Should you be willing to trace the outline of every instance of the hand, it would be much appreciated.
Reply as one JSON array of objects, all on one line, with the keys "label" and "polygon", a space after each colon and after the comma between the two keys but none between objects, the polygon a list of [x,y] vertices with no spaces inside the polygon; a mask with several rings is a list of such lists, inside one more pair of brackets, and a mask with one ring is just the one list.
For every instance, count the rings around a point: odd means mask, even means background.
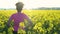
[{"label": "hand", "polygon": [[11,26],[9,25],[5,25],[9,28]]},{"label": "hand", "polygon": [[25,27],[20,26],[19,28],[25,30]]}]

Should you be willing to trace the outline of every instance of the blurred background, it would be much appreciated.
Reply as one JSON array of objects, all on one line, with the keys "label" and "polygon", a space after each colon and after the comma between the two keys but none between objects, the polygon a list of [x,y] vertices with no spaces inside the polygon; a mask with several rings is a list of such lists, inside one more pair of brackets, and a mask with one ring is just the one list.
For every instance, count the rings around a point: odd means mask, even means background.
[{"label": "blurred background", "polygon": [[0,8],[8,9],[12,9],[10,8],[15,9],[15,4],[18,2],[23,2],[24,4],[24,9],[32,9],[44,7],[47,8],[55,8],[53,7],[57,8],[55,7],[59,8],[60,6],[60,1],[59,3],[60,0],[0,0]]},{"label": "blurred background", "polygon": [[[15,29],[13,29],[13,22],[14,24],[13,20],[10,24],[11,27],[9,29],[6,24],[7,24],[7,22],[12,14],[16,13],[16,8],[15,4],[18,2],[23,2],[24,3],[24,7],[22,11],[24,13],[30,18],[33,24],[32,26],[26,28],[28,29],[26,31],[19,28],[18,33],[19,34],[27,34],[25,33],[32,34],[60,34],[60,0],[0,0],[0,34],[14,34],[11,32]],[[28,22],[27,21],[23,21],[26,23],[26,25],[24,23],[20,23],[20,26],[24,27],[25,26],[27,25]]]}]

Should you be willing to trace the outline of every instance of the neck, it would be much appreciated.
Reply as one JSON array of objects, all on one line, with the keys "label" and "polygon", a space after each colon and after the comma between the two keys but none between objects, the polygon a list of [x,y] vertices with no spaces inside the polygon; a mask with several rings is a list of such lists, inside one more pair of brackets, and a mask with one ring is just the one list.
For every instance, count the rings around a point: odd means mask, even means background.
[{"label": "neck", "polygon": [[22,12],[17,12],[20,13]]},{"label": "neck", "polygon": [[23,10],[18,10],[16,11],[21,12]]}]

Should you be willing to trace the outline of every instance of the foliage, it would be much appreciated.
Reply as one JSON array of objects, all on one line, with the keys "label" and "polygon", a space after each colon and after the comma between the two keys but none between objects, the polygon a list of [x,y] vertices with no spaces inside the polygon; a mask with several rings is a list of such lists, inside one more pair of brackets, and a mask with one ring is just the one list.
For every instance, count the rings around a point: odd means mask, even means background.
[{"label": "foliage", "polygon": [[[28,16],[32,21],[33,25],[29,27],[26,27],[29,29],[25,29],[27,30],[25,31],[19,28],[18,33],[21,33],[26,34],[26,31],[28,34],[32,33],[30,34],[60,34],[60,15],[59,17],[60,13],[60,10],[23,10],[23,14],[24,12],[27,16],[28,14]],[[8,26],[6,25],[9,18],[13,13],[16,13],[16,10],[0,10],[0,33],[2,30],[4,34],[6,34],[3,29],[6,27],[7,28],[8,28],[8,32],[11,34],[12,34],[13,26],[12,28],[13,24],[12,26],[13,22],[11,22],[11,27],[9,28],[5,26]],[[23,22],[22,24],[21,22],[21,26],[24,26]]]}]

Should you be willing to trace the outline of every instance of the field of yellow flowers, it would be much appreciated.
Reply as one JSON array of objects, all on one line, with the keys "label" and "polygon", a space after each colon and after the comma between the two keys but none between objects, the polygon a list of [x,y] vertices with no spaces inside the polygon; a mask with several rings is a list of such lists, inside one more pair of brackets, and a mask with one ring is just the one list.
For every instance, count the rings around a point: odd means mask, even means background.
[{"label": "field of yellow flowers", "polygon": [[[25,33],[30,34],[60,34],[60,10],[22,10],[22,12],[26,14],[27,16],[28,14],[28,16],[31,20],[33,24],[32,27],[26,27],[29,28],[25,31],[21,29],[18,30],[18,33],[23,34],[27,34]],[[13,22],[11,22],[11,27],[10,28],[6,27],[7,25],[6,24],[9,18],[12,14],[16,13],[16,10],[0,10],[0,33],[1,34],[1,33],[6,34],[6,30],[9,30],[7,32],[8,34],[12,34],[13,29],[12,25],[13,27]],[[21,24],[22,26],[24,25],[22,24]]]}]

